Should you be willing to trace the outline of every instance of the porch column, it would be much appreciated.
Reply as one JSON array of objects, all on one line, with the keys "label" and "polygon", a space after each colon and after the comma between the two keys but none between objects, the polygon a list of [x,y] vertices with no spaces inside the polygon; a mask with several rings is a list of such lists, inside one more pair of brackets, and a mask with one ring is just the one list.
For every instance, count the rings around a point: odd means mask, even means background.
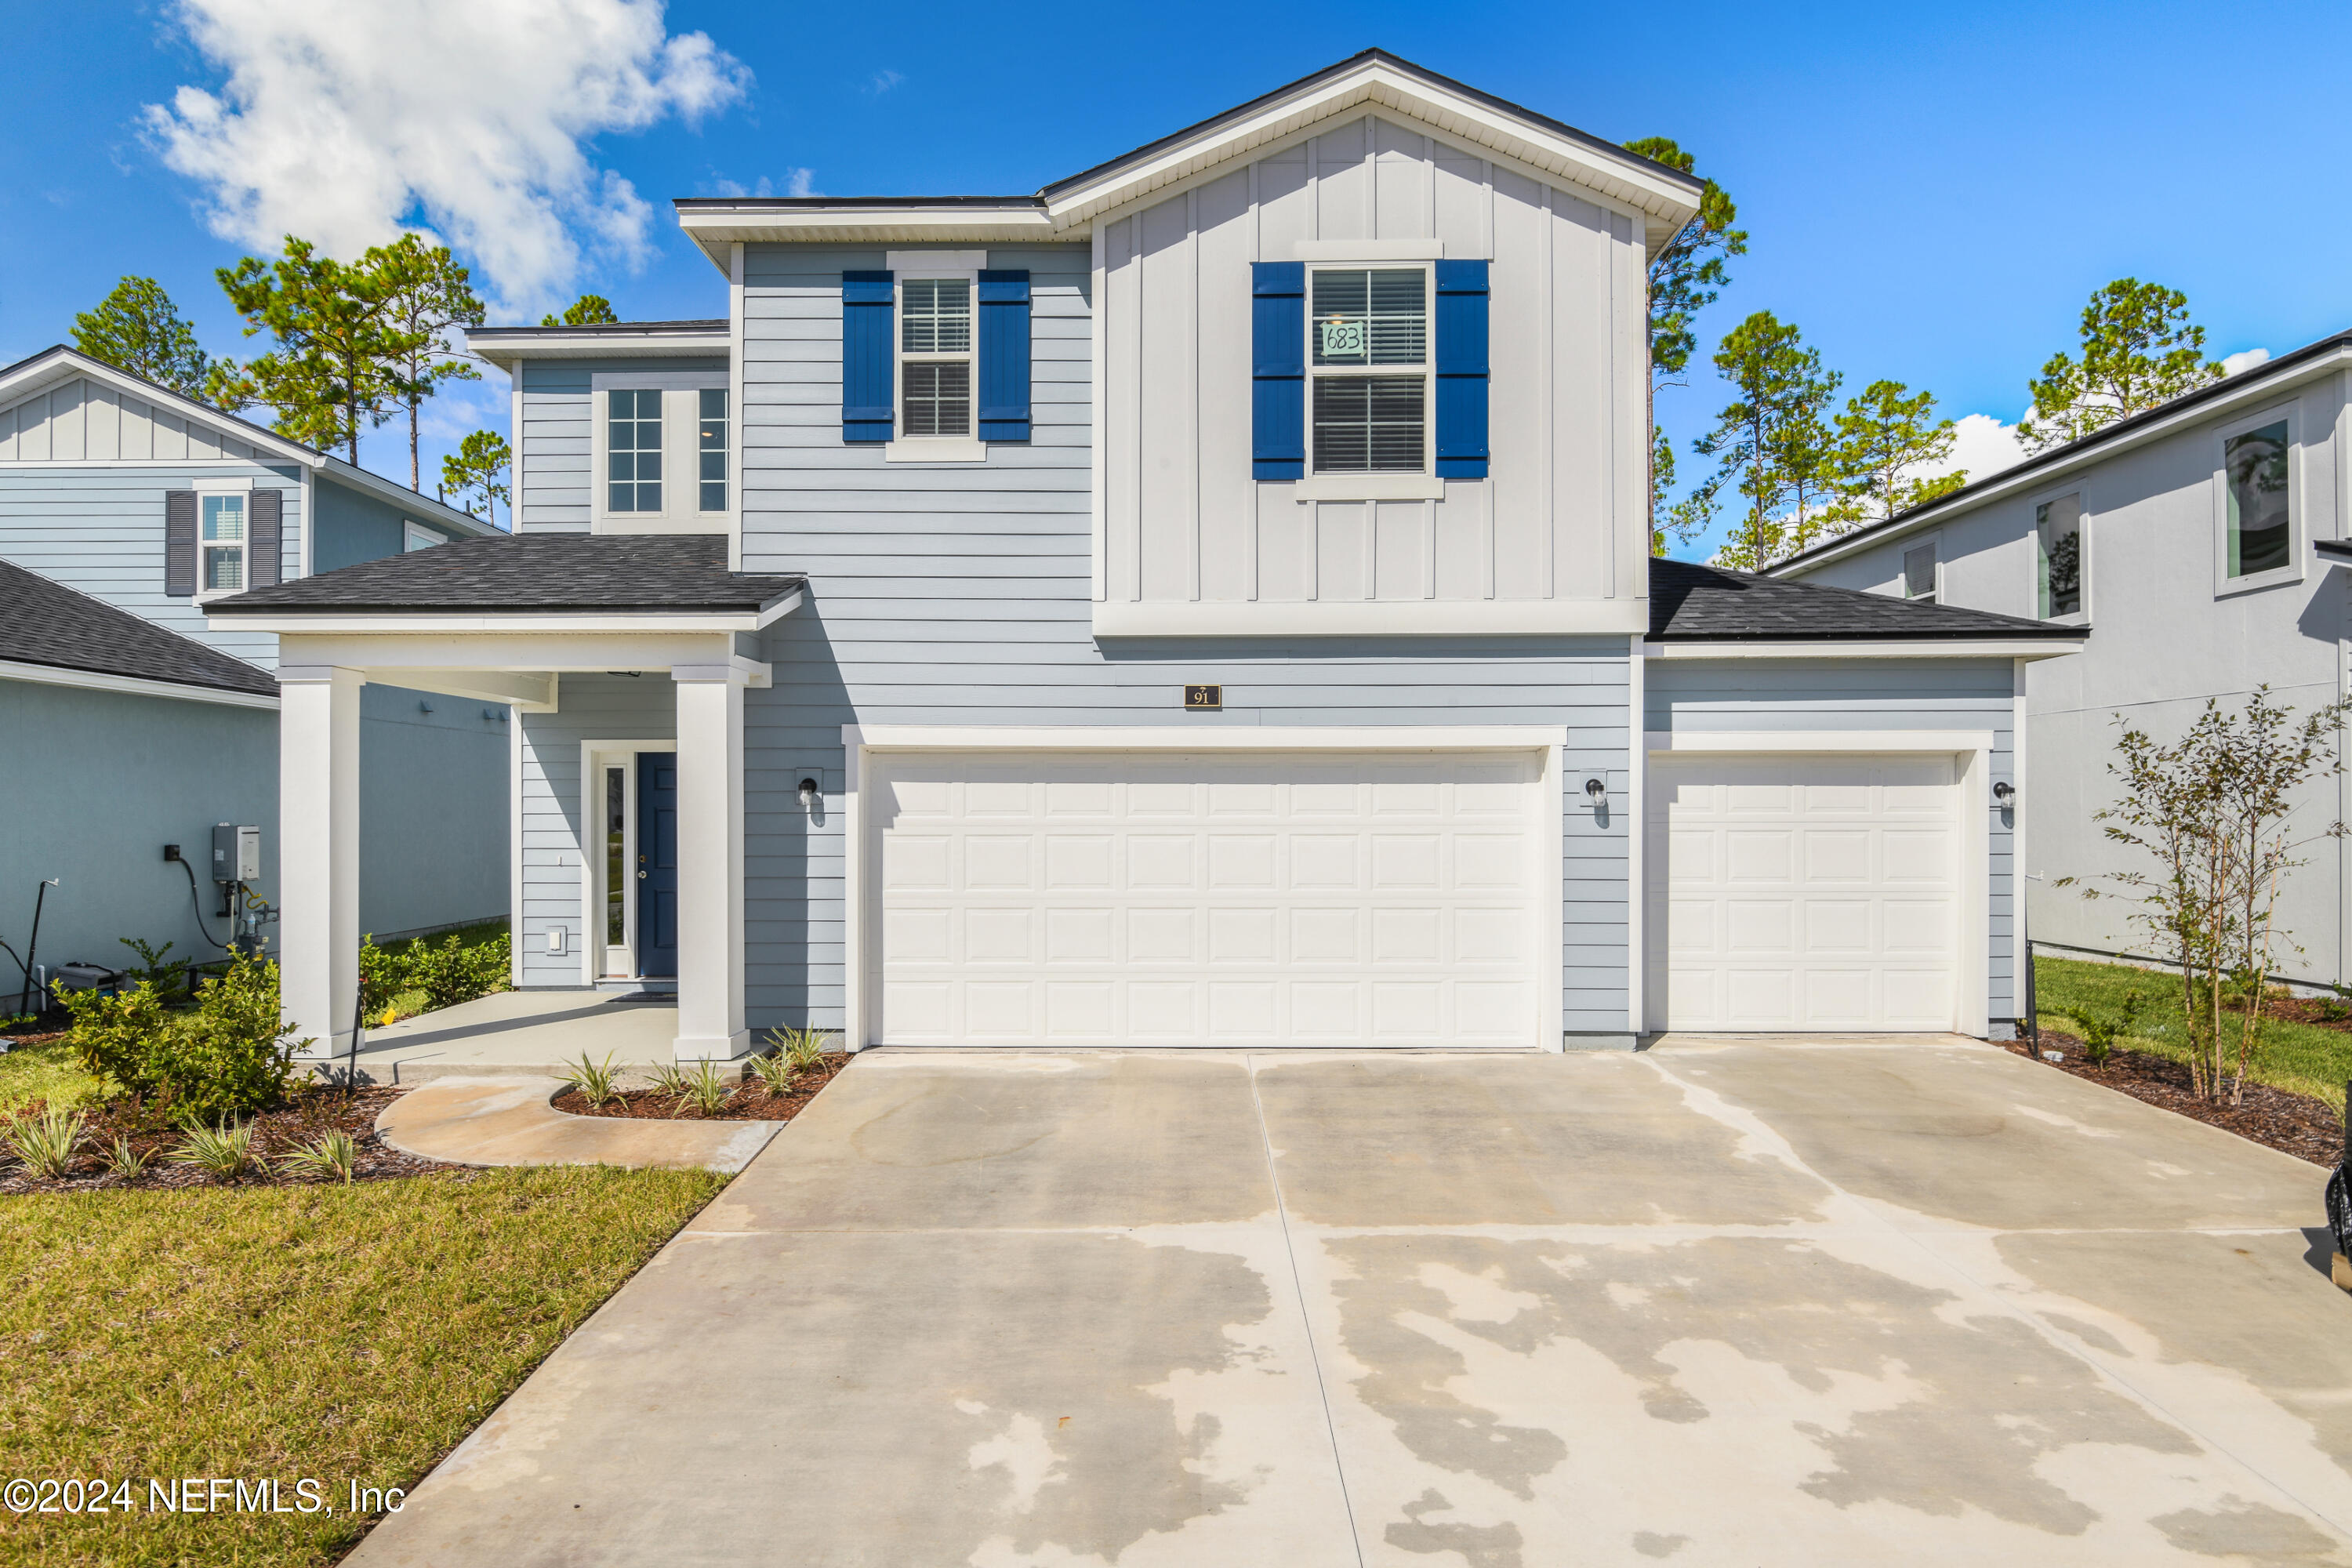
[{"label": "porch column", "polygon": [[744,659],[674,668],[677,749],[677,857],[678,1024],[673,1056],[679,1061],[731,1059],[749,1052],[744,995],[744,691],[757,668]]},{"label": "porch column", "polygon": [[362,672],[332,666],[281,666],[278,674],[280,701],[279,947],[282,1018],[312,1042],[301,1055],[327,1058],[350,1047],[358,989],[360,737]]}]

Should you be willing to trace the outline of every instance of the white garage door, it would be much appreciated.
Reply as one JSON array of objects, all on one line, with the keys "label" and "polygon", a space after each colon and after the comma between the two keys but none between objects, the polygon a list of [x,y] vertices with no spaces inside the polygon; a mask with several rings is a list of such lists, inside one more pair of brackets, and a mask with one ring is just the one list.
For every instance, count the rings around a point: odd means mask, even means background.
[{"label": "white garage door", "polygon": [[1950,756],[1659,756],[1651,759],[1648,991],[1653,1026],[1689,1030],[1944,1030],[1955,1026],[1961,908],[1958,763]]},{"label": "white garage door", "polygon": [[1538,762],[1534,752],[1469,755],[882,753],[871,771],[867,867],[879,891],[866,976],[877,1044],[1131,1045],[1528,1046],[1538,1043],[1540,900],[1559,899],[1560,867],[1544,864]]}]

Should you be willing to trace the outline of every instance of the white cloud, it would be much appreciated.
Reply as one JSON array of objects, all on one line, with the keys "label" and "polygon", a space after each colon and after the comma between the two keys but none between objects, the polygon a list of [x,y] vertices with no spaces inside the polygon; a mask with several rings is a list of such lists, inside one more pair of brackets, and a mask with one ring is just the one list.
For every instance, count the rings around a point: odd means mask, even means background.
[{"label": "white cloud", "polygon": [[875,73],[870,79],[870,90],[877,95],[887,92],[905,79],[902,74],[894,69],[885,68]]},{"label": "white cloud", "polygon": [[660,0],[178,0],[176,21],[226,79],[218,92],[183,85],[169,106],[148,105],[144,126],[167,166],[204,185],[208,225],[222,237],[271,250],[294,232],[344,258],[413,227],[428,227],[457,247],[510,310],[526,310],[559,294],[577,275],[585,247],[635,264],[644,256],[654,211],[625,177],[593,164],[583,143],[599,132],[641,131],[674,114],[690,123],[742,99],[751,74],[703,33],[667,34]]},{"label": "white cloud", "polygon": [[1948,459],[1941,464],[1922,467],[1913,478],[1931,478],[1958,470],[1965,471],[1972,483],[2017,465],[2028,455],[2017,435],[2016,427],[1986,414],[1969,414],[1956,421],[1954,447]]},{"label": "white cloud", "polygon": [[2221,362],[2225,375],[2233,375],[2268,362],[2272,356],[2266,348],[2254,348],[2225,356]]},{"label": "white cloud", "polygon": [[787,170],[784,188],[781,192],[771,176],[760,176],[751,186],[723,176],[714,179],[709,187],[709,194],[719,197],[731,198],[753,197],[767,198],[782,195],[795,198],[814,195],[814,170],[806,167],[792,167]]}]

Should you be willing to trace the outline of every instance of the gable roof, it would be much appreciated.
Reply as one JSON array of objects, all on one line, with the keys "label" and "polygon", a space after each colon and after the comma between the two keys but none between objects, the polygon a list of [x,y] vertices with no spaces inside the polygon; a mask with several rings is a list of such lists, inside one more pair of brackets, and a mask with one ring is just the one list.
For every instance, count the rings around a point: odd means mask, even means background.
[{"label": "gable roof", "polygon": [[125,679],[267,697],[278,694],[275,679],[257,667],[12,563],[0,560],[0,600],[8,609],[0,618],[0,661],[97,673]]},{"label": "gable roof", "polygon": [[682,227],[723,271],[731,242],[828,239],[854,242],[933,239],[1009,241],[1083,238],[1097,217],[1316,125],[1367,107],[1390,109],[1549,178],[1569,183],[1641,213],[1652,255],[1696,215],[1703,182],[1551,118],[1482,91],[1382,50],[1368,49],[1268,93],[1024,195],[861,198],[682,198],[674,202]]},{"label": "gable roof", "polygon": [[1649,565],[1650,642],[1738,640],[1791,642],[1906,641],[2080,640],[2086,629],[1809,583],[1792,582],[1712,566],[1654,557]]},{"label": "gable roof", "polygon": [[2162,437],[2187,423],[2224,415],[2238,405],[2263,401],[2281,384],[2352,363],[2352,330],[2331,335],[2114,423],[2074,441],[2050,448],[1935,500],[1818,543],[1768,568],[1774,576],[1793,575],[1869,545],[1937,524],[1958,515],[2025,489],[2039,490],[2066,472]]},{"label": "gable roof", "polygon": [[452,613],[758,614],[805,588],[803,576],[740,574],[728,570],[729,541],[722,535],[605,535],[564,531],[472,540],[378,559],[207,603],[210,616],[358,614]]},{"label": "gable roof", "polygon": [[410,511],[419,520],[466,538],[500,531],[486,521],[234,414],[226,412],[60,343],[0,369],[0,409],[5,409],[53,386],[78,379],[92,380],[162,407],[184,419],[194,420],[253,449],[260,461],[291,462]]}]

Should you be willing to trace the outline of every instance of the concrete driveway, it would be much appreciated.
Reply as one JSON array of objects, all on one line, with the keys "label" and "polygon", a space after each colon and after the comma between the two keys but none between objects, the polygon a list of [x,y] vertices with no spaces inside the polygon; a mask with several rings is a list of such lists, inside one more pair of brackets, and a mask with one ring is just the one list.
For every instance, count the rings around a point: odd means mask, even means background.
[{"label": "concrete driveway", "polygon": [[351,1559],[359,1564],[785,1563],[799,1565],[1440,1565],[2352,1563],[2352,1303],[2325,1279],[2317,1169],[1977,1044],[1692,1042],[1631,1056],[872,1053],[840,1079],[439,1469]]}]

